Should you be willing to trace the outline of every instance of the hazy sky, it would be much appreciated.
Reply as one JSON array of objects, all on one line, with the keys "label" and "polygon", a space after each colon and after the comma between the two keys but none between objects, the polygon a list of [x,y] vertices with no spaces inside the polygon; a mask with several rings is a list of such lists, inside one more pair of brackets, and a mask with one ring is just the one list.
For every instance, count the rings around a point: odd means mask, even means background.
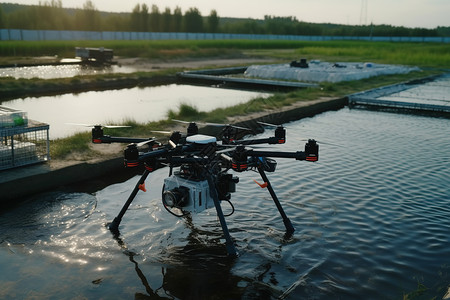
[{"label": "hazy sky", "polygon": [[[356,25],[363,24],[388,24],[398,26],[434,28],[438,26],[450,26],[450,0],[154,0],[150,1],[142,0],[121,1],[113,0],[92,0],[97,9],[102,11],[123,12],[131,12],[136,5],[145,3],[150,7],[154,4],[158,6],[161,12],[168,6],[172,11],[177,6],[181,7],[183,13],[191,7],[197,7],[203,16],[208,16],[211,10],[215,9],[220,17],[237,17],[262,19],[265,15],[280,16],[293,16],[302,21],[318,23],[332,23]],[[63,8],[81,8],[86,0],[62,0]],[[50,0],[13,0],[1,2],[13,2],[23,4],[38,4],[52,1]],[[362,9],[364,1],[368,9]]]}]

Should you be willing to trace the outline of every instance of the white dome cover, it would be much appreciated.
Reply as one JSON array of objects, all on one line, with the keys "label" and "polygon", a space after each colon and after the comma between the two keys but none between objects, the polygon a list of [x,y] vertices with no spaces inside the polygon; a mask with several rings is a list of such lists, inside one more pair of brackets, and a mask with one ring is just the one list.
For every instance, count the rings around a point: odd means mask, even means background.
[{"label": "white dome cover", "polygon": [[215,143],[216,142],[216,138],[215,137],[201,134],[195,134],[197,135],[193,135],[186,138],[186,141],[190,143],[203,144]]}]

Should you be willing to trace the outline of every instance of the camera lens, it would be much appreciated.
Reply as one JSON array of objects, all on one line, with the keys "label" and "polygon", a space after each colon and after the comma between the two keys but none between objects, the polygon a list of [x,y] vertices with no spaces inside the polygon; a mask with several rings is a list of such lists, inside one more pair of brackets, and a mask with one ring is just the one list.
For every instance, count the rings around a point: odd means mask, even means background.
[{"label": "camera lens", "polygon": [[179,187],[171,190],[167,190],[163,192],[162,196],[163,204],[171,208],[180,208],[185,206],[188,204],[189,194],[189,189],[184,187]]},{"label": "camera lens", "polygon": [[172,191],[165,191],[163,194],[163,200],[166,205],[170,207],[174,207],[176,202],[176,197],[173,193]]}]

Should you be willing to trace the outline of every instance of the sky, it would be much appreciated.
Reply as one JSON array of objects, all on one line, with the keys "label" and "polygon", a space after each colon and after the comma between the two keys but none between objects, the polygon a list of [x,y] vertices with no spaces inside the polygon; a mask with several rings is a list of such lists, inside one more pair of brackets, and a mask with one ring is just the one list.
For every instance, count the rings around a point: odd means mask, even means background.
[{"label": "sky", "polygon": [[[438,26],[450,26],[450,0],[153,0],[149,1],[145,0],[120,1],[116,0],[91,0],[99,11],[120,12],[131,12],[136,5],[146,3],[150,8],[154,3],[162,12],[167,7],[172,10],[179,5],[183,13],[192,7],[198,8],[202,16],[208,16],[212,10],[216,10],[219,17],[229,17],[263,19],[265,15],[284,17],[292,16],[301,21],[316,23],[333,23],[351,25],[363,25],[372,23],[377,25],[384,24],[409,27],[434,28]],[[63,8],[82,8],[86,0],[61,0]],[[40,3],[51,2],[51,0],[12,0],[0,2],[12,2],[21,4],[36,5]]]}]

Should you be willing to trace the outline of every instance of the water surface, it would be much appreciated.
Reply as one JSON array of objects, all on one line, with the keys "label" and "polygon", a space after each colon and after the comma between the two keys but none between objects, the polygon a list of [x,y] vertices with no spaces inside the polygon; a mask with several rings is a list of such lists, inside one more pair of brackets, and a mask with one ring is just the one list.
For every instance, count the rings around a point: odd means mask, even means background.
[{"label": "water surface", "polygon": [[257,97],[266,97],[271,94],[264,93],[188,85],[171,84],[163,86],[125,89],[65,94],[56,96],[36,97],[30,97],[2,102],[2,105],[28,112],[28,118],[50,124],[50,139],[65,137],[77,132],[91,129],[71,125],[67,123],[96,124],[117,124],[129,120],[144,123],[165,119],[170,109],[177,111],[181,103],[192,105],[202,111],[210,111],[219,107],[226,107],[246,102]]},{"label": "water surface", "polygon": [[[32,197],[25,205],[0,213],[0,298],[32,298],[71,299],[75,298],[134,299],[400,299],[424,286],[420,299],[442,299],[450,283],[450,135],[450,119],[372,111],[343,109],[287,124],[287,144],[275,146],[287,151],[303,150],[304,138],[315,138],[321,141],[319,162],[315,163],[278,158],[277,172],[267,174],[296,230],[292,237],[285,237],[283,223],[268,193],[252,181],[260,176],[252,171],[237,174],[241,179],[232,198],[237,211],[226,219],[240,255],[237,259],[227,259],[220,226],[213,208],[189,219],[179,219],[167,213],[162,206],[160,198],[162,182],[169,170],[161,169],[151,174],[147,180],[147,193],[140,192],[122,221],[120,238],[114,238],[104,225],[115,217],[139,177],[113,184],[92,193],[81,190],[56,191]],[[229,206],[223,202],[224,211],[229,211]],[[273,134],[270,129],[260,136]]]}]

